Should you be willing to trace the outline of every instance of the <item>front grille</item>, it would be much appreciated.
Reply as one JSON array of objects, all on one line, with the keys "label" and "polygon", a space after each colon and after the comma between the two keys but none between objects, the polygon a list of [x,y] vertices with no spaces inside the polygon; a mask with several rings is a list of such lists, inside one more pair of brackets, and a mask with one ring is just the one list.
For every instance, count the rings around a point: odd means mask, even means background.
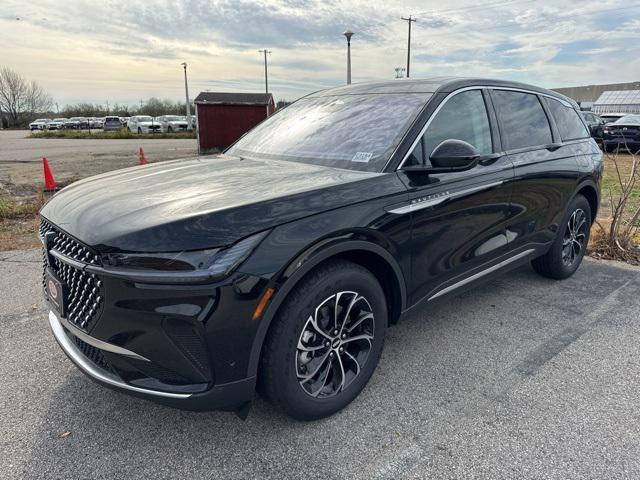
[{"label": "front grille", "polygon": [[72,335],[75,343],[78,348],[83,354],[86,357],[97,366],[102,369],[113,373],[113,369],[108,361],[105,357],[101,350],[85,342],[79,338]]},{"label": "front grille", "polygon": [[57,258],[50,255],[47,249],[54,250],[84,264],[101,265],[100,258],[88,248],[60,230],[43,218],[40,225],[39,233],[43,241],[43,290],[45,286],[45,274],[48,266],[68,288],[68,293],[65,316],[70,322],[87,332],[95,324],[101,313],[104,296],[103,281],[97,276],[64,262]]}]

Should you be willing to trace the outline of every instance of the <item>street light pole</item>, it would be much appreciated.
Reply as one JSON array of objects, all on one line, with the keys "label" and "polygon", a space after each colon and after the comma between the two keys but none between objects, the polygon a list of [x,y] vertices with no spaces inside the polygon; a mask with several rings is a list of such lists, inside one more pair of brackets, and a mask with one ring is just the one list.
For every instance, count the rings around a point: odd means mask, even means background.
[{"label": "street light pole", "polygon": [[350,43],[351,37],[355,34],[349,30],[348,30],[343,33],[347,40],[347,85],[351,85],[351,64]]},{"label": "street light pole", "polygon": [[190,108],[190,103],[188,90],[187,73],[187,64],[188,63],[184,62],[181,65],[183,66],[184,70],[185,87],[186,103],[187,125],[187,129],[188,131],[192,131],[191,113]]},{"label": "street light pole", "polygon": [[407,18],[403,17],[400,18],[403,20],[408,21],[408,41],[407,54],[407,58],[406,77],[409,78],[410,76],[410,60],[411,38],[411,25],[412,23],[417,21],[418,20],[414,18],[413,19],[411,15]]}]

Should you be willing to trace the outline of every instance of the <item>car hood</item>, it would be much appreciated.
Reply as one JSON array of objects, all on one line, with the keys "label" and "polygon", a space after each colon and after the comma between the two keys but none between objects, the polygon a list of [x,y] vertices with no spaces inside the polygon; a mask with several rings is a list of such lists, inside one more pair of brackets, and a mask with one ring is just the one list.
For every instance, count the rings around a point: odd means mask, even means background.
[{"label": "car hood", "polygon": [[139,126],[148,126],[155,125],[160,126],[160,123],[158,122],[153,122],[147,121],[141,122],[139,121],[135,123]]},{"label": "car hood", "polygon": [[189,123],[186,121],[170,121],[166,123],[168,123],[172,125],[186,125]]},{"label": "car hood", "polygon": [[382,195],[381,189],[368,184],[384,174],[353,171],[285,161],[246,159],[221,155],[163,162],[111,172],[77,182],[59,192],[41,210],[43,216],[77,239],[99,251],[164,252],[202,249],[228,245],[248,235],[306,216]]}]

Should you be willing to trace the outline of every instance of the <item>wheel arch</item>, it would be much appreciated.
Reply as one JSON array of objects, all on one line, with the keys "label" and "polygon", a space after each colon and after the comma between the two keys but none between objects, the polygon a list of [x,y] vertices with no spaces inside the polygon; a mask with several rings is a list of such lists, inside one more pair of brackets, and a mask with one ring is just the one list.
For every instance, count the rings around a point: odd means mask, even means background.
[{"label": "wheel arch", "polygon": [[268,332],[277,313],[287,296],[300,281],[313,270],[330,260],[341,259],[357,263],[371,272],[379,282],[385,293],[389,315],[389,324],[397,323],[401,312],[406,309],[406,285],[402,271],[396,260],[387,250],[372,242],[357,240],[328,242],[319,246],[312,247],[294,259],[282,273],[278,279],[282,284],[265,310],[259,327],[254,338],[251,350],[248,371],[249,376],[257,375],[263,345]]},{"label": "wheel arch", "polygon": [[597,215],[599,203],[599,195],[597,187],[595,183],[591,180],[586,180],[579,184],[571,200],[577,195],[580,194],[584,196],[587,200],[590,206],[591,212],[591,217],[592,224],[594,223]]}]

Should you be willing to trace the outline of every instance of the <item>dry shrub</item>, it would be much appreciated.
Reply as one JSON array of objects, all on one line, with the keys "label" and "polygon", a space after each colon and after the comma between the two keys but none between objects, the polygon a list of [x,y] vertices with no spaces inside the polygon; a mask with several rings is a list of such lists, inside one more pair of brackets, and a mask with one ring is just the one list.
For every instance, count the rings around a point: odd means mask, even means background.
[{"label": "dry shrub", "polygon": [[[633,264],[640,264],[640,152],[632,152],[628,147],[622,151],[618,150],[614,153],[605,153],[606,158],[613,167],[615,171],[612,184],[603,186],[602,197],[607,196],[610,202],[611,214],[609,218],[598,218],[592,230],[589,245],[590,255],[600,258],[621,260]],[[620,153],[628,153],[630,158],[630,165],[625,165],[622,169]]]}]

